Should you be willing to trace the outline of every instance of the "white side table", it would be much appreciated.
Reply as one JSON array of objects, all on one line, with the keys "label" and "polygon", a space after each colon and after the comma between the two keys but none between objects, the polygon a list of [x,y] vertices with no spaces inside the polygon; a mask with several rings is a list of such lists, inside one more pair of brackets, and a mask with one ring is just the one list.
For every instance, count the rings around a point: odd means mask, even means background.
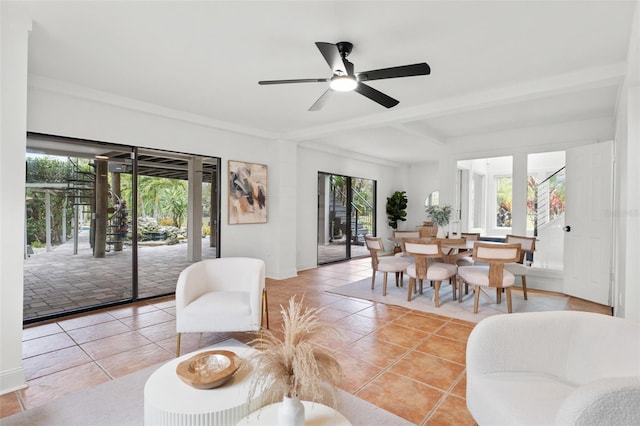
[{"label": "white side table", "polygon": [[[305,408],[305,424],[316,426],[351,426],[351,423],[343,415],[332,408],[322,404],[308,401],[302,401]],[[280,403],[268,405],[253,412],[246,417],[242,418],[237,424],[239,426],[262,425],[268,426],[277,424],[278,411]]]},{"label": "white side table", "polygon": [[149,426],[208,425],[234,425],[243,417],[258,407],[259,394],[249,405],[247,397],[251,380],[251,370],[238,371],[231,381],[220,387],[213,389],[196,389],[183,382],[176,373],[176,368],[178,364],[197,353],[212,349],[232,351],[245,360],[254,349],[237,341],[225,341],[220,344],[205,348],[182,356],[166,363],[153,373],[146,382],[144,390],[144,425]]}]

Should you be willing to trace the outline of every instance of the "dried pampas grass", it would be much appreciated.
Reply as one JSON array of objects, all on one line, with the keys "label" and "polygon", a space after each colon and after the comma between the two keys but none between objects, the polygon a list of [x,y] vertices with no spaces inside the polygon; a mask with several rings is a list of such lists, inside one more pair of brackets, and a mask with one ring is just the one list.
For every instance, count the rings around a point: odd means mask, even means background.
[{"label": "dried pampas grass", "polygon": [[319,310],[315,308],[303,308],[303,298],[297,303],[294,296],[289,301],[288,310],[281,306],[283,321],[281,329],[284,338],[278,338],[269,330],[263,330],[263,337],[252,340],[249,344],[259,350],[250,357],[250,362],[245,364],[254,368],[253,377],[249,392],[249,401],[264,390],[263,399],[268,403],[279,401],[285,396],[320,402],[329,402],[334,408],[337,404],[335,388],[341,378],[342,372],[340,365],[331,353],[311,343],[311,339],[320,333],[327,330],[337,332],[336,328],[321,321],[318,316]]}]

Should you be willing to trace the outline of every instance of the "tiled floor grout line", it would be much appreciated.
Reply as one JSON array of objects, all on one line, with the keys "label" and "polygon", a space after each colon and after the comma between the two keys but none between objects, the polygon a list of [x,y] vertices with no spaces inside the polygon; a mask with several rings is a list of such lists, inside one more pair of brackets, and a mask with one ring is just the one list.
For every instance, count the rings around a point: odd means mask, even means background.
[{"label": "tiled floor grout line", "polygon": [[[441,396],[424,418],[419,424],[422,425],[426,425],[431,418],[436,413],[439,408],[450,395],[451,391],[460,380],[467,370],[465,369],[449,387],[446,391],[415,379],[409,377],[403,376],[410,380],[422,385],[432,388],[443,393]],[[453,319],[449,319],[442,324],[442,325],[431,332],[421,340],[402,356],[395,361],[395,362],[388,366],[389,370],[394,365],[398,364],[402,360],[406,358],[411,352],[416,351],[422,353],[417,348],[432,337],[436,335],[438,331],[444,328],[449,324],[454,324]],[[453,361],[438,357],[436,355],[424,353],[425,355],[432,356],[452,363]],[[390,371],[388,372],[392,374],[397,374]],[[408,315],[406,314],[402,316]]]},{"label": "tiled floor grout line", "polygon": [[99,369],[105,373],[105,374],[109,379],[110,380],[115,380],[115,376],[114,378],[100,363],[99,360],[94,360],[93,362]]},{"label": "tiled floor grout line", "polygon": [[[449,391],[443,391],[440,389],[407,376],[402,376],[390,370],[396,365],[409,356],[411,352],[416,351],[419,346],[430,338],[435,335],[437,331],[443,328],[448,324],[451,323],[451,320],[446,321],[439,327],[420,340],[413,346],[407,349],[407,351],[393,362],[385,367],[379,372],[353,392],[353,395],[357,396],[360,391],[384,374],[393,374],[400,377],[404,377],[418,384],[427,386],[443,393],[439,400],[430,411],[425,418],[425,420],[431,417],[437,410],[437,409],[449,395]],[[411,312],[407,312],[399,317],[400,318],[409,314]],[[454,382],[456,383],[461,379],[459,378]],[[434,356],[430,354],[425,355]],[[395,321],[389,321],[392,323]],[[455,385],[451,385],[452,388]]]},{"label": "tiled floor grout line", "polygon": [[453,390],[466,374],[466,367],[452,383],[447,390],[446,390],[430,412],[427,415],[420,424],[422,426],[426,425],[435,414],[438,410],[441,405],[452,395],[455,397],[459,397],[452,393]]}]

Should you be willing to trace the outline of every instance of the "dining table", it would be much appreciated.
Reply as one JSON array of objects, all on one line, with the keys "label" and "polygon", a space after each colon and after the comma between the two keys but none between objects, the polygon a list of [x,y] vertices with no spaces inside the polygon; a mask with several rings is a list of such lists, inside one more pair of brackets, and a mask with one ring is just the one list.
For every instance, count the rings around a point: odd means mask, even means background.
[{"label": "dining table", "polygon": [[[501,242],[476,240],[465,240],[461,243],[460,239],[454,238],[450,239],[445,238],[440,239],[445,261],[447,263],[455,264],[459,258],[467,257],[471,257],[474,247],[475,241],[480,241],[484,243],[495,244],[505,244]],[[408,238],[404,237],[391,237],[387,239],[397,246],[401,246],[403,241]],[[410,238],[412,240],[421,240],[426,242],[431,241],[435,238],[432,237],[421,237],[417,238]]]}]

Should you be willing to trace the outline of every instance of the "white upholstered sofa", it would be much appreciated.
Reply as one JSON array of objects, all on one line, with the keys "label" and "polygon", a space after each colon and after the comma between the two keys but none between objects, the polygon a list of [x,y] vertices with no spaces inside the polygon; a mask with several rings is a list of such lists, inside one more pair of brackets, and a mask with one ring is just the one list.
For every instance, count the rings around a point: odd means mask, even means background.
[{"label": "white upholstered sofa", "polygon": [[467,406],[478,425],[640,425],[640,324],[623,319],[592,313],[568,311],[498,315],[484,319],[475,327],[468,340],[467,353]]}]

